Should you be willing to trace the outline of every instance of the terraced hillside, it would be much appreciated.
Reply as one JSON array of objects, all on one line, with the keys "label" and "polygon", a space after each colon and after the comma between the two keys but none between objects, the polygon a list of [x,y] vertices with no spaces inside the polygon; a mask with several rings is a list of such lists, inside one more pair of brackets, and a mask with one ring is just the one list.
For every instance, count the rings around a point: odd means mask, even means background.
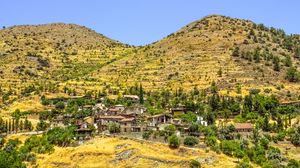
[{"label": "terraced hillside", "polygon": [[[191,23],[180,30],[157,42],[150,45],[139,48],[137,54],[122,59],[113,63],[112,65],[104,67],[102,72],[98,77],[110,80],[115,80],[121,83],[133,83],[139,81],[143,81],[146,86],[153,88],[158,88],[165,86],[173,89],[180,87],[187,88],[200,87],[205,88],[214,80],[218,82],[221,87],[228,89],[234,89],[238,83],[247,88],[254,87],[269,87],[274,88],[279,85],[283,84],[287,87],[295,85],[285,80],[286,69],[289,67],[285,66],[286,57],[290,59],[294,66],[299,66],[299,59],[295,57],[296,47],[299,43],[299,36],[286,36],[283,31],[272,28],[270,29],[262,25],[258,25],[250,21],[236,19],[220,16],[209,16],[201,20]],[[273,57],[279,58],[280,72],[273,69]],[[239,47],[239,56],[232,56],[236,47]],[[255,61],[254,57],[256,50],[260,59]],[[110,71],[118,71],[111,75]],[[248,55],[253,58],[248,60]]]},{"label": "terraced hillside", "polygon": [[202,88],[208,87],[212,81],[216,81],[224,93],[239,94],[236,88],[241,88],[241,93],[251,88],[260,88],[268,93],[272,92],[286,98],[290,100],[297,100],[296,96],[300,86],[296,81],[290,82],[286,79],[286,72],[291,67],[299,67],[300,50],[299,45],[299,35],[286,35],[282,30],[266,27],[261,24],[256,24],[250,21],[230,18],[222,16],[208,16],[187,26],[163,39],[147,46],[139,47],[134,47],[119,43],[82,26],[70,24],[54,24],[30,26],[17,26],[0,30],[0,94],[6,96],[2,101],[10,100],[21,95],[31,94],[32,85],[41,92],[51,92],[58,93],[76,89],[76,92],[97,91],[106,88],[114,87],[125,88],[141,82],[146,89],[170,88],[174,90],[180,87],[190,89],[195,87]]}]

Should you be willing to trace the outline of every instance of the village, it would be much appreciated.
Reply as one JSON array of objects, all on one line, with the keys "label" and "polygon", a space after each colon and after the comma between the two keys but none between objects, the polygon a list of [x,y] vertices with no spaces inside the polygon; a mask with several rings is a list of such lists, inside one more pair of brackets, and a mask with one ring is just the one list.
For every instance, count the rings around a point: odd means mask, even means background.
[{"label": "village", "polygon": [[[85,140],[91,139],[93,135],[111,135],[111,134],[131,137],[139,139],[145,138],[143,135],[148,132],[163,131],[169,126],[174,126],[175,130],[175,133],[178,137],[192,135],[198,137],[202,140],[204,140],[204,134],[201,134],[197,131],[191,130],[191,123],[182,118],[190,112],[184,105],[178,105],[177,107],[168,109],[164,112],[160,114],[151,115],[147,112],[147,108],[140,104],[139,96],[135,95],[124,95],[123,98],[126,102],[130,102],[130,106],[119,104],[108,106],[100,102],[93,105],[84,105],[79,107],[79,111],[92,111],[92,115],[81,118],[74,121],[78,138],[81,143]],[[248,136],[251,134],[255,126],[251,123],[246,122],[244,123],[231,123],[234,128],[234,132],[237,134],[242,134]],[[67,120],[72,120],[72,116],[68,114],[64,115],[56,115],[50,122],[51,124],[49,129],[56,127],[64,127],[69,126],[65,123],[71,123]],[[208,124],[204,117],[195,113],[194,115],[196,118],[194,124],[203,126],[207,128]],[[222,128],[230,125],[230,123],[225,123],[220,118],[218,128]],[[67,98],[65,103],[66,105],[68,100]],[[165,140],[161,142],[166,142],[166,137]]]}]

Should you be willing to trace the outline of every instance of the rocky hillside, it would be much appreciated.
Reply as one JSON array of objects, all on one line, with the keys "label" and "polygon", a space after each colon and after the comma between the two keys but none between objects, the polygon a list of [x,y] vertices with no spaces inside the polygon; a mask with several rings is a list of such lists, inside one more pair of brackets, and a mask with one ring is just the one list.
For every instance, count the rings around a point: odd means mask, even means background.
[{"label": "rocky hillside", "polygon": [[228,93],[239,94],[250,88],[260,88],[267,93],[273,92],[283,95],[291,94],[290,99],[296,99],[296,93],[299,88],[297,72],[294,81],[286,78],[287,71],[293,67],[299,67],[300,44],[298,35],[286,35],[282,29],[268,28],[261,24],[256,24],[250,21],[212,15],[194,22],[184,27],[178,31],[161,40],[149,45],[141,47],[132,47],[119,43],[82,26],[67,24],[54,24],[30,26],[17,26],[0,30],[0,84],[3,89],[15,88],[17,92],[21,92],[24,87],[36,82],[41,87],[46,88],[51,86],[42,86],[48,83],[55,85],[58,92],[64,87],[86,90],[97,90],[109,86],[124,87],[142,82],[146,89],[158,89],[164,87],[174,89],[181,87],[187,90],[194,87],[205,88],[213,81],[217,82],[219,87]]},{"label": "rocky hillside", "polygon": [[[283,30],[272,28],[268,28],[261,24],[256,24],[250,21],[237,19],[221,16],[209,16],[192,23],[184,27],[180,30],[157,42],[138,49],[137,53],[129,57],[127,57],[115,62],[109,66],[104,67],[102,73],[97,77],[116,81],[120,83],[133,83],[141,81],[147,86],[151,88],[160,88],[163,86],[170,88],[175,88],[182,87],[187,89],[195,87],[206,88],[212,81],[216,81],[220,87],[226,90],[236,90],[236,87],[241,87],[247,90],[250,88],[260,88],[269,90],[278,91],[276,88],[291,88],[291,90],[298,90],[294,88],[299,88],[297,83],[290,83],[286,78],[286,73],[289,68],[294,66],[299,67],[299,36],[295,35],[291,36],[286,35]],[[106,78],[109,74],[110,78]],[[112,71],[117,72],[112,74]]]}]

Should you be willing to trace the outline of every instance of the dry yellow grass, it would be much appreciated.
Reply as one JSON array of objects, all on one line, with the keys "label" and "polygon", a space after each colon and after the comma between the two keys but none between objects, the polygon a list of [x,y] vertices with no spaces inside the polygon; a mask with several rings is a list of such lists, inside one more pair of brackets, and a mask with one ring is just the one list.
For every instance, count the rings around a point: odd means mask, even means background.
[{"label": "dry yellow grass", "polygon": [[[213,157],[216,161],[212,164],[203,164],[203,166],[208,168],[217,167],[224,168],[235,167],[236,163],[233,162],[238,159],[231,158],[222,154],[217,154],[213,152],[205,152],[204,150],[181,147],[180,149],[171,149],[166,145],[147,142],[142,143],[133,140],[116,138],[104,138],[98,137],[78,147],[56,148],[54,153],[50,155],[39,155],[38,157],[37,164],[41,167],[47,168],[60,167],[68,168],[69,167],[95,168],[102,167],[110,168],[111,167],[117,168],[126,167],[153,167],[165,168],[172,167],[188,167],[189,161],[192,159]],[[116,159],[117,155],[127,151],[133,152],[124,160],[120,159],[121,160]]]}]

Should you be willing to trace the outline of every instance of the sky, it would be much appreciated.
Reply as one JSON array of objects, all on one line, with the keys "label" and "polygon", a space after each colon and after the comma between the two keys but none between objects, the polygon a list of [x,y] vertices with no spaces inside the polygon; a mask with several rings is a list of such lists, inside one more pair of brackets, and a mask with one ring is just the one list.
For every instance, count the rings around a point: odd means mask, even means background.
[{"label": "sky", "polygon": [[55,23],[59,22],[68,23],[73,23],[86,26],[108,37],[121,42],[133,45],[145,45],[157,41],[194,21],[213,14],[222,15],[238,18],[251,20],[257,23],[262,23],[270,27],[280,28],[284,30],[289,34],[300,34],[300,0],[200,0],[1,0],[0,5],[0,26],[6,26],[7,27],[15,25]]}]

